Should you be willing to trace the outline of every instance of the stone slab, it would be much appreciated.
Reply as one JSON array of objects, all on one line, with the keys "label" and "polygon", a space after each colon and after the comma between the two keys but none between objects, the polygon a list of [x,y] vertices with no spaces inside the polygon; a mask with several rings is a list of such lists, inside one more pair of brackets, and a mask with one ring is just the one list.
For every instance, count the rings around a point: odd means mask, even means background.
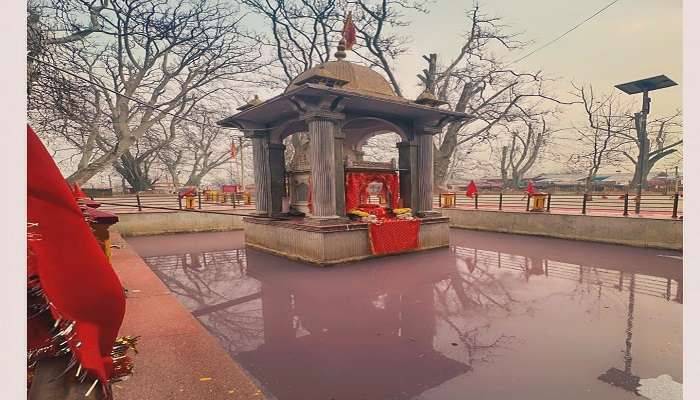
[{"label": "stone slab", "polygon": [[[256,249],[291,259],[305,262],[318,266],[327,266],[383,256],[372,254],[370,247],[367,223],[349,222],[344,224],[322,225],[306,223],[302,220],[272,220],[244,218],[244,228],[246,245]],[[449,219],[444,217],[422,219],[419,237],[419,248],[411,251],[419,251],[449,246]]]}]

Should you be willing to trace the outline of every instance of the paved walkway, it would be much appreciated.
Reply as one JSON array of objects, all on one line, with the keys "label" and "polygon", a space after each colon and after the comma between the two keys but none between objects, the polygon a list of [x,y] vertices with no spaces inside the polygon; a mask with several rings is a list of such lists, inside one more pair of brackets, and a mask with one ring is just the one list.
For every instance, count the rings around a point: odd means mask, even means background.
[{"label": "paved walkway", "polygon": [[119,235],[113,233],[113,244],[121,248],[113,248],[112,263],[124,286],[128,289],[126,315],[119,335],[139,335],[138,354],[134,356],[135,363],[134,374],[130,379],[114,385],[114,396],[116,400],[181,400],[261,399],[266,398],[252,380],[193,316]]}]

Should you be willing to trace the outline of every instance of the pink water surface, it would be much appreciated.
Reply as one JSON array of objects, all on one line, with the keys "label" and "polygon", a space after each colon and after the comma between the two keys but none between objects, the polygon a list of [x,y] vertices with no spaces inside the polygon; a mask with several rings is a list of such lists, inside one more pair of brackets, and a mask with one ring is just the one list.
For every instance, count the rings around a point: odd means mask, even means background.
[{"label": "pink water surface", "polygon": [[669,373],[676,382],[682,382],[682,254],[677,252],[505,234],[452,230],[450,248],[370,260],[322,269],[244,248],[242,232],[184,234],[131,238],[129,242],[166,285],[272,398],[315,400],[461,399],[506,400],[640,399],[634,392],[606,383],[598,377],[612,369],[631,379],[650,378]]}]

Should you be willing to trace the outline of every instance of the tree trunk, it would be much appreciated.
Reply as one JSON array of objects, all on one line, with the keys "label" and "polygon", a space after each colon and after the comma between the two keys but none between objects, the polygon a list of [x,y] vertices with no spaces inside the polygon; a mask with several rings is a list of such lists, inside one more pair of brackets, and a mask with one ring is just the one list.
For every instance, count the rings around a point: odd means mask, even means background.
[{"label": "tree trunk", "polygon": [[122,135],[114,149],[108,153],[100,157],[83,168],[77,170],[66,179],[71,183],[77,183],[79,186],[84,184],[97,174],[116,162],[130,147],[133,142],[131,139],[125,139],[126,135]]},{"label": "tree trunk", "polygon": [[457,135],[460,125],[452,123],[448,125],[445,135],[442,142],[439,147],[434,147],[434,188],[436,189],[445,188],[447,175],[451,161],[458,144],[457,139]]},{"label": "tree trunk", "polygon": [[449,170],[452,154],[446,154],[435,148],[434,163],[434,186],[435,190],[445,189],[446,185],[447,175]]},{"label": "tree trunk", "polygon": [[115,162],[114,169],[127,180],[134,190],[138,191],[138,192],[147,190],[152,188],[153,180],[149,178],[148,174],[144,169],[142,163],[143,161],[138,158],[136,158],[128,151],[121,156],[119,161]]}]

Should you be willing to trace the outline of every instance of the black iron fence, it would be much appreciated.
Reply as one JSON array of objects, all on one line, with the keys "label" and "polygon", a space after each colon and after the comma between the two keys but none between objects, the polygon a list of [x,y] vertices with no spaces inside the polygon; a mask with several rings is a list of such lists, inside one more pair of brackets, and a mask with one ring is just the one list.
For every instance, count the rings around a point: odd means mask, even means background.
[{"label": "black iron fence", "polygon": [[237,209],[245,210],[254,208],[254,198],[246,193],[216,193],[199,191],[189,196],[180,196],[176,194],[150,194],[138,193],[126,196],[110,197],[95,197],[94,200],[102,204],[101,209],[119,213],[142,211],[158,211],[199,210],[216,212]]},{"label": "black iron fence", "polygon": [[[445,193],[434,196],[434,205],[439,208],[451,208],[492,210],[507,211],[532,211],[536,206],[540,206],[542,212],[576,214],[601,215],[637,216],[656,218],[683,218],[683,196],[678,193],[667,195],[652,193],[645,193],[638,200],[634,194],[564,194],[552,193],[544,194],[544,204],[535,204],[535,196],[512,193],[483,193],[468,197],[463,193]],[[210,193],[198,192],[192,196],[181,197],[173,194],[167,195],[145,194],[139,193],[127,196],[100,198],[93,199],[103,204],[102,209],[116,213],[155,210],[196,210],[229,211],[233,209],[253,209],[255,205],[255,198],[246,193],[219,193],[215,195]],[[369,203],[379,203],[379,198],[370,195]]]},{"label": "black iron fence", "polygon": [[[668,195],[653,193],[644,193],[639,199],[633,194],[602,194],[598,193],[572,194],[544,193],[544,203],[539,211],[558,213],[604,215],[618,215],[627,216],[636,215],[649,217],[672,218],[682,218],[683,210],[683,197],[679,192]],[[483,193],[468,197],[463,193],[444,193],[434,197],[434,203],[441,208],[447,208],[454,207],[459,208],[510,211],[533,211],[535,196],[527,194],[499,193]]]}]

